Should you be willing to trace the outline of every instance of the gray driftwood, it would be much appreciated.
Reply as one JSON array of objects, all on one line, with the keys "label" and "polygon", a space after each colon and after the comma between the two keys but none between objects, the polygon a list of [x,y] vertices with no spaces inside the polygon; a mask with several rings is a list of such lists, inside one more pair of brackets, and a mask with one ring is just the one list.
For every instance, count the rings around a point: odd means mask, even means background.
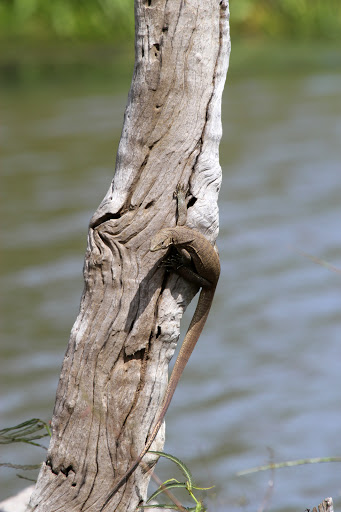
[{"label": "gray driftwood", "polygon": [[[318,506],[318,512],[334,512],[333,501],[334,500],[330,497],[329,497],[325,499],[324,499],[322,503]],[[317,512],[317,508],[315,507],[314,507],[312,512]]]},{"label": "gray driftwood", "polygon": [[[143,448],[162,400],[168,380],[168,364],[174,352],[179,335],[180,319],[184,309],[197,290],[173,275],[167,277],[160,263],[160,253],[149,252],[150,238],[162,227],[176,225],[176,204],[172,194],[179,182],[189,184],[192,197],[187,224],[201,231],[213,242],[218,234],[218,213],[217,200],[221,179],[218,151],[221,134],[221,99],[229,58],[228,0],[135,0],[136,59],[113,181],[104,199],[91,220],[84,269],[85,286],[79,313],[72,330],[59,381],[52,423],[53,433],[46,461],[42,467],[29,509],[41,512],[68,511],[100,511],[110,490]],[[140,467],[103,510],[133,511],[145,496],[150,476]],[[164,441],[163,428],[154,443],[154,449],[162,450]],[[146,460],[150,465],[156,462],[150,455]]]}]

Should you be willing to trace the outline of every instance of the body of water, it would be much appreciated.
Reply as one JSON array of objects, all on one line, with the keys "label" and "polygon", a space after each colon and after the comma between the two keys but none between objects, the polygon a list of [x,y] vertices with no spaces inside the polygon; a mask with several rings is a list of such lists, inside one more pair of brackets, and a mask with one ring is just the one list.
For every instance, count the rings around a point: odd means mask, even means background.
[{"label": "body of water", "polygon": [[[300,252],[325,260],[341,269],[340,217],[341,185],[341,74],[335,70],[284,72],[234,76],[233,57],[223,99],[223,136],[220,153],[224,180],[220,196],[220,232],[218,243],[223,269],[213,309],[167,414],[167,440],[164,450],[179,457],[189,465],[197,482],[204,487],[217,486],[209,494],[210,512],[260,509],[271,479],[275,480],[269,510],[298,512],[317,505],[327,496],[333,496],[336,508],[341,506],[341,463],[308,465],[237,477],[236,472],[272,461],[341,455],[341,346],[340,341],[341,275],[311,261]],[[121,131],[129,81],[110,91],[110,83],[89,87],[83,82],[70,86],[64,81],[62,85],[37,88],[16,87],[2,90],[2,241],[1,288],[3,296],[1,335],[0,387],[1,429],[37,416],[47,421],[51,418],[58,378],[71,327],[77,314],[83,286],[82,273],[88,222],[108,188],[113,173],[115,153]],[[46,456],[42,449],[23,445],[1,446],[1,462],[36,464]],[[1,468],[0,500],[28,485],[13,470]],[[173,466],[162,463],[158,472],[162,478],[173,476]],[[183,334],[195,307],[189,306],[182,325]]]}]

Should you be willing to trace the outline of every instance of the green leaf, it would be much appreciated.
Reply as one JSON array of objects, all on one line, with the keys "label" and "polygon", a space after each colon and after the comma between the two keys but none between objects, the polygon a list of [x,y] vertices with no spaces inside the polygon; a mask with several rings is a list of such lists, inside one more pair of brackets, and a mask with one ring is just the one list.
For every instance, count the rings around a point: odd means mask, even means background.
[{"label": "green leaf", "polygon": [[[33,441],[39,439],[52,435],[51,434],[49,427],[45,422],[39,419],[34,418],[30,420],[26,421],[15,426],[3,429],[0,430],[0,444],[8,444],[18,442],[22,442],[26,443],[46,449],[44,446],[39,443]],[[43,433],[37,434],[43,429],[45,429]]]},{"label": "green leaf", "polygon": [[193,487],[192,476],[190,471],[188,468],[181,460],[174,456],[166,453],[164,452],[154,451],[150,451],[150,453],[154,453],[166,458],[172,461],[178,465],[178,466],[182,471],[185,477],[189,484],[190,489],[191,488]]},{"label": "green leaf", "polygon": [[214,488],[216,486],[214,485],[209,487],[204,488],[202,487],[192,486],[192,489],[199,490],[209,490]]},{"label": "green leaf", "polygon": [[146,503],[148,503],[157,497],[158,495],[166,490],[177,488],[187,488],[187,485],[184,483],[178,483],[180,482],[174,483],[168,483],[167,485],[165,481],[150,497],[149,497]]},{"label": "green leaf", "polygon": [[32,470],[36,469],[40,469],[41,465],[41,462],[40,464],[32,465],[22,465],[7,463],[0,463],[0,467],[6,467],[15,469]]},{"label": "green leaf", "polygon": [[318,463],[333,462],[341,462],[341,457],[323,457],[325,458],[320,458],[300,459],[277,463],[272,463],[265,465],[259,466],[241,471],[236,474],[236,476],[242,476],[253,473],[257,472],[262,471],[277,469],[285,467],[289,467],[301,465]]}]

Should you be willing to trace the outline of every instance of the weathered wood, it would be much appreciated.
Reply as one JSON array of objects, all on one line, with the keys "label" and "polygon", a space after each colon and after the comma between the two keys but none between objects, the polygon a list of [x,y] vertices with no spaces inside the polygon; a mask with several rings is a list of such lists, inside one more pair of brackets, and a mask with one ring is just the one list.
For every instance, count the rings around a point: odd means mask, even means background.
[{"label": "weathered wood", "polygon": [[[322,503],[318,505],[318,512],[334,512],[333,504],[333,500],[330,496],[329,498],[324,499]],[[317,511],[316,507],[314,507],[312,512],[317,512]]]},{"label": "weathered wood", "polygon": [[[188,225],[203,232],[213,242],[218,233],[218,215],[217,200],[221,179],[218,151],[221,134],[221,99],[229,59],[228,0],[171,0],[136,0],[136,60],[112,186],[91,220],[84,269],[85,286],[78,316],[72,330],[60,377],[52,423],[53,434],[46,461],[43,465],[29,509],[41,512],[88,510],[92,512],[102,510],[107,495],[143,448],[162,400],[167,383],[168,364],[178,340],[180,319],[184,308],[198,290],[174,275],[168,276],[159,264],[160,255],[149,251],[150,238],[162,227],[175,225],[176,204],[172,194],[178,182],[189,183],[193,198],[188,216]],[[140,467],[103,510],[131,511],[146,497],[149,476]],[[164,428],[153,443],[153,449],[161,450],[164,442]],[[150,455],[144,459],[151,464],[156,462]]]}]

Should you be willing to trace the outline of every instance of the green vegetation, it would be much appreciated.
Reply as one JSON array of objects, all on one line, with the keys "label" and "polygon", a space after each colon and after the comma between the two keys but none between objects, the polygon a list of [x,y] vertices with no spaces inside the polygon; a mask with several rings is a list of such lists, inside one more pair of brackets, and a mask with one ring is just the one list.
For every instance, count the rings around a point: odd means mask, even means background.
[{"label": "green vegetation", "polygon": [[[199,490],[204,491],[212,489],[215,486],[206,488],[198,487],[194,485],[191,473],[189,469],[181,460],[174,456],[161,451],[149,451],[149,453],[153,453],[170,460],[176,464],[181,471],[186,481],[181,483],[177,479],[173,478],[169,479],[163,483],[159,482],[159,487],[148,499],[145,505],[141,505],[137,508],[144,509],[150,509],[154,508],[182,510],[190,512],[207,512],[207,510],[204,506],[202,500],[199,500],[194,494],[194,490]],[[185,489],[194,503],[194,506],[188,508],[184,507],[170,491],[177,488]],[[174,505],[166,504],[161,504],[153,505],[149,503],[162,493],[166,494],[173,501]],[[158,480],[153,473],[153,478]]]},{"label": "green vegetation", "polygon": [[297,40],[310,40],[314,39],[325,40],[334,40],[340,37],[341,29],[341,2],[337,0],[230,0],[232,35],[245,38],[250,36],[266,38],[275,38]]},{"label": "green vegetation", "polygon": [[55,0],[51,1],[41,0],[0,0],[0,32],[3,38],[10,39],[19,38],[33,41],[62,39],[73,40],[108,40],[116,42],[121,42],[134,36],[134,23],[133,0]]},{"label": "green vegetation", "polygon": [[[25,443],[42,448],[46,450],[46,447],[40,443],[35,442],[45,437],[51,437],[51,431],[49,425],[42,420],[34,418],[14,426],[6,428],[0,430],[0,444]],[[0,467],[6,467],[14,469],[27,470],[36,470],[41,467],[41,463],[32,465],[15,464],[3,462],[1,462]],[[35,482],[35,478],[32,479],[22,475],[17,474],[18,477]]]},{"label": "green vegetation", "polygon": [[[55,86],[83,83],[110,87],[111,94],[116,87],[120,91],[128,89],[134,63],[134,0],[0,0],[0,86],[13,90],[19,86],[29,87],[33,90],[40,84]],[[232,49],[229,79],[244,73],[277,73],[300,72],[304,70],[340,68],[341,59],[338,44],[341,34],[341,0],[230,0]]]},{"label": "green vegetation", "polygon": [[49,425],[43,421],[39,419],[34,418],[12,427],[5,428],[0,430],[0,444],[9,444],[17,442],[25,443],[30,444],[36,446],[43,447],[40,443],[34,442],[37,440],[51,435],[51,431]]},{"label": "green vegetation", "polygon": [[[55,0],[51,1],[41,0],[0,0],[0,37],[7,40],[20,39],[35,41],[47,40],[108,41],[122,43],[133,38],[134,26],[133,0]],[[341,35],[341,0],[230,0],[231,20],[231,30],[233,39],[254,37],[259,38],[302,40],[318,39],[323,40],[335,40]]]}]

